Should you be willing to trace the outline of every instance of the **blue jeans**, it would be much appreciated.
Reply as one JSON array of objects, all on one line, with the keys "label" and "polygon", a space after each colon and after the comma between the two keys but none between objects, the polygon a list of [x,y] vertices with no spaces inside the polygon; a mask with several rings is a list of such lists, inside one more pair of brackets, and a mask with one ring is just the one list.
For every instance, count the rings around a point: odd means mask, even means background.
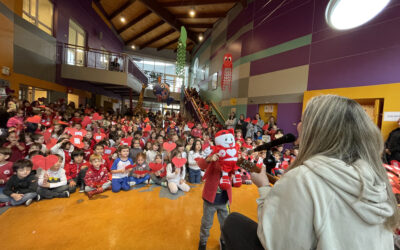
[{"label": "blue jeans", "polygon": [[147,175],[141,178],[137,178],[133,176],[128,177],[128,182],[135,182],[135,184],[133,185],[139,184],[144,182],[150,178],[150,176],[148,173]]},{"label": "blue jeans", "polygon": [[194,170],[190,168],[189,169],[189,182],[192,183],[197,183],[195,184],[201,183],[201,172],[200,168],[199,170]]},{"label": "blue jeans", "polygon": [[0,197],[0,202],[10,202],[11,205],[14,206],[20,205],[25,203],[26,201],[30,199],[34,199],[37,195],[37,193],[33,192],[31,193],[27,193],[23,195],[22,199],[21,199],[17,201],[10,197],[11,196],[4,195],[3,190],[3,188],[1,188]]},{"label": "blue jeans", "polygon": [[112,179],[112,192],[119,192],[122,188],[122,190],[126,191],[130,190],[130,187],[128,183],[128,177],[123,177],[125,178],[120,178]]}]

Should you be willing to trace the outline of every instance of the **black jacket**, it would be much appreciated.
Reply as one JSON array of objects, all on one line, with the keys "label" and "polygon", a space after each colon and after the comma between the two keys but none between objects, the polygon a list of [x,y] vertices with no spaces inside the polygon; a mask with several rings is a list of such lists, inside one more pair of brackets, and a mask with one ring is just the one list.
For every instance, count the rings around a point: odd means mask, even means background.
[{"label": "black jacket", "polygon": [[35,175],[35,173],[30,173],[30,175],[29,175],[23,179],[19,179],[16,174],[14,175],[9,179],[4,188],[3,191],[4,194],[9,196],[13,193],[25,194],[28,193],[36,192],[38,186],[37,179]]},{"label": "black jacket", "polygon": [[393,130],[390,134],[388,138],[386,143],[386,147],[389,149],[392,154],[398,152],[400,152],[400,128],[396,128],[398,129]]}]

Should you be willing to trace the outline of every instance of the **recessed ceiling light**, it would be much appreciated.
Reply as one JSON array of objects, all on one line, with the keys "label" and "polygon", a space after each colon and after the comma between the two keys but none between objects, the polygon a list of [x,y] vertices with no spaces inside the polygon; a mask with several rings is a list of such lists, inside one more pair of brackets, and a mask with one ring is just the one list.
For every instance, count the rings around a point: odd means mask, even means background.
[{"label": "recessed ceiling light", "polygon": [[196,13],[194,9],[195,8],[191,8],[189,11],[189,16],[193,18],[194,16],[195,18]]},{"label": "recessed ceiling light", "polygon": [[343,30],[351,29],[362,25],[366,23],[372,19],[376,16],[389,4],[390,0],[332,0],[328,3],[325,15],[327,23],[334,29]]},{"label": "recessed ceiling light", "polygon": [[133,49],[136,49],[135,45],[131,45],[132,50]]},{"label": "recessed ceiling light", "polygon": [[125,23],[126,21],[125,17],[121,17],[120,20],[122,23]]},{"label": "recessed ceiling light", "polygon": [[203,41],[204,38],[202,34],[200,34],[198,38],[200,40],[198,41]]}]

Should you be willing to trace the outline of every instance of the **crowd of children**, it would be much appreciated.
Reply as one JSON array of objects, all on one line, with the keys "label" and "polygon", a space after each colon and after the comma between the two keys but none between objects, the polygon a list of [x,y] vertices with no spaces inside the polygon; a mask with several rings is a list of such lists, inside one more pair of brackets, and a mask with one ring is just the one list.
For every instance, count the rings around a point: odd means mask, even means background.
[{"label": "crowd of children", "polygon": [[[0,140],[2,140],[0,150],[0,206],[29,205],[35,199],[67,198],[78,189],[90,198],[107,190],[114,192],[127,191],[133,186],[140,184],[153,184],[167,187],[171,193],[177,193],[179,189],[185,192],[191,191],[188,183],[201,184],[204,173],[195,159],[206,158],[210,153],[215,133],[223,127],[215,119],[209,120],[207,124],[195,123],[179,114],[167,112],[164,116],[160,112],[134,116],[125,116],[81,106],[77,109],[72,105],[67,105],[61,101],[46,105],[36,102],[19,101],[15,98],[9,96],[0,112]],[[248,150],[283,135],[272,119],[265,125],[258,115],[253,119],[240,119],[234,123],[236,141],[240,146],[240,156],[262,165],[266,156],[265,152],[248,154]],[[270,173],[278,175],[282,174],[297,152],[279,147],[273,153],[277,163]],[[251,184],[249,174],[241,169],[243,184]],[[193,89],[189,92],[195,95]]]}]

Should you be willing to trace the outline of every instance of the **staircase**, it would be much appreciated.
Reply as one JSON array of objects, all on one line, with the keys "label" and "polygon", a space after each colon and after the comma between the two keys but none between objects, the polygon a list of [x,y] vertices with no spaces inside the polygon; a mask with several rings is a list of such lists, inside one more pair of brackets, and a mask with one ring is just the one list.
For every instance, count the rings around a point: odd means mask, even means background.
[{"label": "staircase", "polygon": [[219,119],[222,123],[223,124],[225,124],[226,120],[226,119],[221,112],[216,104],[212,101],[210,101],[210,104],[214,112],[215,113],[216,113]]},{"label": "staircase", "polygon": [[186,89],[184,89],[185,103],[185,107],[188,113],[190,113],[193,118],[198,122],[202,123],[202,124],[206,122],[206,121],[201,112],[195,101],[193,99],[188,93]]}]

